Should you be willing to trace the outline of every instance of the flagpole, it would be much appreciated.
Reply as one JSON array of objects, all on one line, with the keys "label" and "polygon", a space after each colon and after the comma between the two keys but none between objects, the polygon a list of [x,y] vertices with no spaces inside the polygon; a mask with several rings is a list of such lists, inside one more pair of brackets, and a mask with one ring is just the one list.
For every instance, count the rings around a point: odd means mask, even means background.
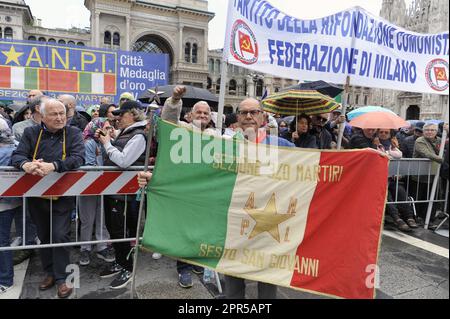
[{"label": "flagpole", "polygon": [[222,127],[223,123],[222,120],[224,112],[224,104],[226,88],[227,78],[228,64],[226,61],[225,57],[223,57],[221,65],[221,75],[220,88],[219,101],[217,119],[216,128],[220,131],[218,132],[222,132]]},{"label": "flagpole", "polygon": [[[344,96],[342,99],[342,113],[345,117],[348,103],[348,99],[350,82],[350,77],[348,74],[346,78],[346,83],[344,89]],[[339,130],[337,146],[337,150],[340,150],[342,145],[342,141],[345,128],[345,122],[339,125]]]},{"label": "flagpole", "polygon": [[[139,248],[141,220],[142,218],[144,206],[144,200],[146,196],[146,186],[140,188],[140,194],[141,194],[137,226],[136,235],[136,243],[134,251],[134,255],[132,277],[132,285],[131,290],[130,299],[135,299],[135,279],[136,273]],[[153,137],[153,131],[154,127],[153,126],[154,110],[150,104],[150,113],[148,121],[149,121],[149,128],[147,134],[147,142],[145,154],[144,172],[148,172],[149,160],[151,144]]]}]

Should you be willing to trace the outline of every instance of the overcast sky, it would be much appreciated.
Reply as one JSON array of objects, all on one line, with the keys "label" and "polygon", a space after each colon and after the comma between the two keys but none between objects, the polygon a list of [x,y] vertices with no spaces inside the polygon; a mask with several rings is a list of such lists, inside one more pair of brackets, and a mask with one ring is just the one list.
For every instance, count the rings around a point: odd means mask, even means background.
[{"label": "overcast sky", "polygon": [[[55,28],[55,27],[68,28],[72,26],[84,28],[89,26],[90,13],[84,6],[84,0],[25,0],[30,7],[34,16],[41,19],[44,27]],[[381,8],[382,0],[270,0],[271,3],[282,11],[288,13],[293,16],[303,19],[319,18],[355,6],[359,6],[378,16]],[[227,0],[208,0],[209,11],[214,12],[216,16],[210,23],[209,30],[209,48],[214,49],[223,47],[225,27],[226,22]],[[406,0],[407,5],[413,0]]]}]

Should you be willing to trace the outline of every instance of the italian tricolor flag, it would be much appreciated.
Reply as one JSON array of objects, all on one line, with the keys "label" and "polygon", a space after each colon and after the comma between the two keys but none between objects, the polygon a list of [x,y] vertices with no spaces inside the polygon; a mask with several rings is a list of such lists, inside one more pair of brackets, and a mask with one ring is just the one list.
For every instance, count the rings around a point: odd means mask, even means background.
[{"label": "italian tricolor flag", "polygon": [[374,282],[387,189],[388,159],[371,150],[345,151],[318,151],[250,143],[237,139],[220,139],[204,135],[160,121],[158,125],[159,148],[156,166],[148,191],[148,208],[143,245],[151,250],[195,264],[215,269],[219,273],[340,298],[375,298]]},{"label": "italian tricolor flag", "polygon": [[13,67],[9,66],[0,66],[0,88],[23,90],[39,89],[44,91],[67,92],[75,92],[93,94],[116,94],[116,77],[114,74],[100,73],[91,73],[74,71],[60,70],[55,70],[43,68]]}]

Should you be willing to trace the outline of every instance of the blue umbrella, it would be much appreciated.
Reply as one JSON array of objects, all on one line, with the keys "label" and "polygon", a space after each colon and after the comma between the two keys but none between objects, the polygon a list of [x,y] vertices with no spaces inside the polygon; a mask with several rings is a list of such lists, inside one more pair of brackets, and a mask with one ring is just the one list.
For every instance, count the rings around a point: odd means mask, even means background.
[{"label": "blue umbrella", "polygon": [[377,106],[365,106],[367,107],[362,107],[354,110],[348,113],[347,114],[348,119],[351,120],[352,120],[357,117],[367,113],[374,112],[387,112],[396,115],[395,113],[390,110],[383,107]]},{"label": "blue umbrella", "polygon": [[443,122],[445,121],[441,120],[429,119],[431,120],[425,120],[425,123],[428,124],[433,124],[438,125]]}]

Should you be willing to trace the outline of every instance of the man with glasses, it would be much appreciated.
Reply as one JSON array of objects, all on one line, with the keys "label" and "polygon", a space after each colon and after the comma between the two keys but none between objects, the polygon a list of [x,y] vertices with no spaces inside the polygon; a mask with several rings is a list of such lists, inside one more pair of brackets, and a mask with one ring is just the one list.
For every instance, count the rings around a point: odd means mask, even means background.
[{"label": "man with glasses", "polygon": [[[441,140],[437,135],[438,131],[438,127],[436,124],[428,123],[423,126],[423,136],[418,138],[415,143],[413,158],[427,158],[438,164],[443,164],[443,158],[439,156]],[[418,200],[427,200],[428,194],[428,176],[412,176],[412,191],[416,192],[418,187]],[[416,208],[418,216],[425,220],[428,203],[417,203]],[[432,173],[434,176],[436,169],[436,163],[432,167]],[[434,214],[432,214],[431,222],[434,222]],[[432,225],[428,228],[432,229],[436,225]]]}]

